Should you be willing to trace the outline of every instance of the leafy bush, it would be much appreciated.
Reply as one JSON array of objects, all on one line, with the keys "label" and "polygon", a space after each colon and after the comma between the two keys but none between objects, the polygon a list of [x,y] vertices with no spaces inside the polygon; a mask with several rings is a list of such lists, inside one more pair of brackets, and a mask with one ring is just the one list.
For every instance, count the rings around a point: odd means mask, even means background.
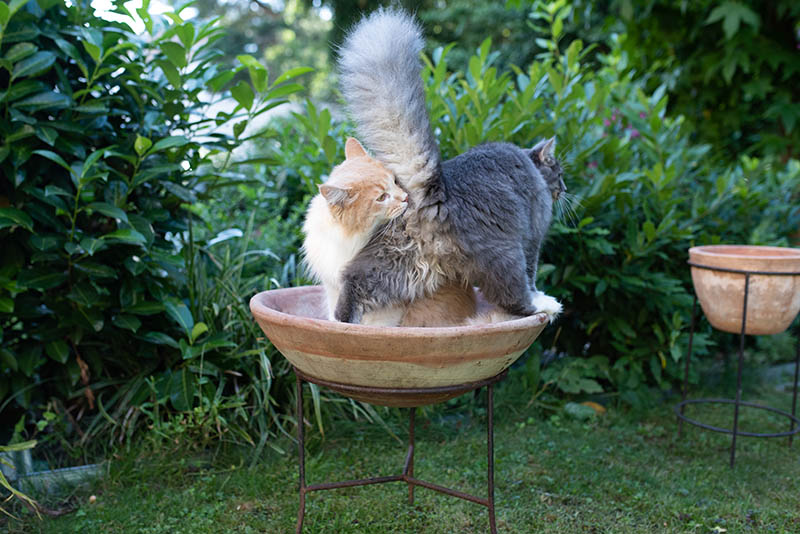
[{"label": "leafy bush", "polygon": [[[265,445],[293,419],[282,414],[291,396],[288,364],[274,353],[250,318],[247,300],[258,289],[304,282],[295,257],[305,205],[319,182],[340,159],[348,125],[335,120],[330,110],[311,104],[255,132],[250,122],[302,88],[291,80],[307,69],[292,69],[269,83],[266,68],[251,56],[240,56],[238,69],[218,68],[214,45],[223,35],[215,24],[185,21],[176,12],[155,18],[140,10],[147,29],[140,37],[123,24],[97,20],[79,7],[54,0],[0,2],[0,133],[0,235],[4,247],[0,264],[0,415],[4,429],[39,405],[60,414],[63,432],[79,433],[83,444],[98,436],[122,440],[146,423],[158,435],[188,434],[201,445],[219,438]],[[494,65],[499,55],[486,40],[461,72],[449,72],[449,47],[435,50],[424,71],[430,108],[443,153],[448,158],[486,140],[507,140],[524,146],[557,133],[572,201],[554,224],[542,258],[540,286],[566,303],[566,313],[538,344],[568,355],[538,373],[539,349],[531,360],[527,382],[533,397],[552,387],[570,395],[617,390],[627,402],[640,403],[652,385],[668,388],[684,353],[691,299],[685,250],[692,244],[720,242],[783,243],[800,221],[800,164],[741,156],[733,165],[723,164],[707,145],[692,145],[684,118],[668,116],[665,87],[647,91],[644,82],[624,73],[625,51],[620,41],[612,41],[599,69],[590,67],[581,41],[560,47],[567,10],[556,3],[541,7],[534,16],[551,31],[541,62],[500,72]],[[330,406],[380,421],[379,413],[351,402]],[[229,95],[236,101],[231,111],[211,111]],[[715,340],[702,331],[695,341],[699,352]],[[318,421],[322,395],[311,395]]]},{"label": "leafy bush", "polygon": [[800,4],[791,0],[760,2],[755,0],[716,2],[706,0],[677,5],[673,1],[649,0],[634,10],[630,2],[622,2],[619,16],[609,14],[621,23],[625,34],[621,41],[627,63],[624,68],[646,73],[650,88],[665,84],[671,96],[671,111],[692,117],[699,139],[713,143],[735,157],[738,153],[779,155],[785,159],[800,157],[800,106],[797,89],[800,67],[796,57],[799,45]]},{"label": "leafy bush", "polygon": [[[534,397],[549,389],[568,395],[617,391],[627,403],[638,404],[650,397],[653,386],[666,390],[680,377],[679,365],[685,353],[693,294],[686,261],[690,245],[721,242],[783,244],[800,222],[800,164],[743,156],[730,165],[709,146],[692,143],[690,126],[682,116],[670,117],[665,86],[647,93],[645,82],[620,68],[628,54],[620,41],[609,41],[607,55],[574,40],[568,47],[560,45],[569,9],[556,2],[540,8],[533,18],[551,34],[537,43],[548,52],[525,69],[498,70],[499,54],[487,39],[467,62],[467,70],[452,72],[449,61],[455,45],[434,50],[423,72],[433,123],[444,157],[452,157],[482,142],[504,140],[528,147],[544,136],[558,136],[560,158],[567,166],[568,200],[561,205],[542,255],[540,286],[566,303],[566,313],[535,345],[526,382]],[[346,130],[327,113],[308,102],[306,112],[285,119],[284,135],[269,141],[269,155],[275,162],[263,171],[263,182],[249,193],[260,217],[268,217],[284,232],[270,241],[298,244],[298,221],[315,186],[338,160]],[[695,354],[701,354],[719,340],[707,327],[695,336]],[[559,357],[539,375],[542,347],[553,347]],[[593,66],[597,57],[602,68]]]},{"label": "leafy bush", "polygon": [[[3,252],[0,265],[0,412],[6,429],[26,410],[55,398],[58,410],[85,442],[101,432],[122,440],[143,422],[158,426],[166,409],[187,413],[216,434],[229,432],[244,440],[252,428],[262,440],[273,431],[276,418],[268,393],[272,378],[267,343],[259,342],[246,305],[253,286],[238,284],[240,271],[255,255],[216,241],[194,239],[193,228],[204,226],[193,212],[202,199],[219,198],[224,187],[246,182],[254,161],[234,156],[234,150],[264,134],[247,126],[303,87],[289,81],[308,69],[292,69],[269,83],[267,69],[251,56],[240,56],[238,69],[217,67],[215,44],[224,34],[213,22],[184,21],[178,12],[152,18],[145,9],[136,10],[147,30],[139,35],[125,25],[95,18],[85,3],[67,4],[58,0],[0,2],[0,78],[0,122],[0,235]],[[130,15],[120,4],[118,15]]]},{"label": "leafy bush", "polygon": [[[708,145],[693,145],[683,117],[668,117],[665,86],[647,94],[642,82],[620,68],[626,54],[615,41],[610,53],[599,56],[603,66],[596,70],[582,61],[590,51],[576,40],[564,49],[558,45],[568,8],[558,6],[564,2],[544,6],[535,16],[551,32],[547,55],[524,70],[500,73],[492,65],[497,55],[486,40],[463,73],[449,73],[447,63],[449,48],[437,49],[424,72],[433,118],[443,152],[449,158],[485,140],[507,140],[528,147],[544,136],[558,135],[560,159],[567,165],[566,184],[572,195],[543,250],[539,287],[562,300],[567,310],[540,345],[554,344],[559,352],[582,357],[565,359],[547,369],[541,379],[567,393],[597,393],[610,386],[631,403],[640,403],[654,384],[666,389],[679,375],[677,364],[684,356],[692,298],[686,250],[692,245],[725,242],[784,244],[800,222],[800,164],[793,160],[784,166],[771,159],[762,161],[744,156],[732,167],[719,162]],[[696,350],[701,352],[710,341],[704,332],[696,336]]]},{"label": "leafy bush", "polygon": [[736,160],[741,153],[780,156],[785,161],[797,157],[800,143],[800,108],[796,88],[800,69],[796,57],[799,45],[800,4],[792,0],[761,2],[757,0],[675,2],[671,0],[618,1],[578,0],[571,1],[509,0],[507,7],[530,8],[531,25],[538,33],[549,34],[548,29],[542,27],[539,16],[543,11],[560,12],[563,32],[571,39],[578,37],[608,51],[608,40],[616,37],[618,49],[623,51],[617,68],[633,73],[651,92],[663,84],[670,97],[668,113],[672,115],[683,114],[692,124],[692,138],[697,142],[710,143],[727,159]]}]

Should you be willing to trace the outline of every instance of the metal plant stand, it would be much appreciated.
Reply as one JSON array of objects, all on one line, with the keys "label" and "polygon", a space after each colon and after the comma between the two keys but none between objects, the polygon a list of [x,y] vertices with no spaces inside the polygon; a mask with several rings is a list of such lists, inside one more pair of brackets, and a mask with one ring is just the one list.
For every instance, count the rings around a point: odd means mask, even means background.
[{"label": "metal plant stand", "polygon": [[[322,380],[304,374],[295,367],[296,381],[296,411],[298,426],[299,477],[300,482],[299,495],[300,500],[296,528],[296,534],[302,533],[306,496],[308,492],[392,482],[405,482],[408,486],[408,503],[414,504],[414,486],[420,486],[458,498],[482,505],[488,508],[491,534],[497,533],[495,515],[494,492],[494,472],[493,437],[494,430],[493,413],[493,385],[507,376],[507,369],[493,377],[480,381],[450,386],[434,388],[378,388],[349,385]],[[303,381],[327,387],[341,393],[384,395],[396,399],[408,398],[412,402],[427,395],[449,394],[451,398],[454,394],[460,394],[486,387],[488,400],[487,413],[487,422],[488,494],[486,498],[482,498],[418,479],[414,477],[415,429],[416,405],[409,408],[409,440],[408,449],[402,474],[398,475],[316,484],[306,484],[305,471],[305,438],[303,424]]]},{"label": "metal plant stand", "polygon": [[[800,420],[796,415],[796,410],[798,390],[798,372],[800,368],[800,332],[796,336],[798,340],[794,375],[792,409],[791,413],[768,406],[741,401],[742,383],[742,372],[745,336],[747,321],[747,307],[751,275],[787,276],[794,275],[800,275],[800,272],[768,272],[743,270],[705,266],[688,261],[690,266],[697,268],[745,275],[745,284],[742,311],[742,324],[740,334],[737,375],[737,386],[735,399],[715,398],[709,398],[687,399],[689,367],[692,353],[693,336],[695,328],[697,301],[697,296],[694,298],[687,355],[685,366],[682,393],[682,401],[674,407],[678,420],[678,438],[682,433],[682,425],[684,421],[704,429],[733,435],[730,451],[730,467],[734,467],[737,436],[760,437],[789,437],[788,444],[791,447],[794,434],[800,433]],[[790,419],[790,429],[784,432],[766,433],[747,432],[739,430],[739,408],[743,406],[773,412]],[[722,428],[706,424],[688,417],[684,413],[684,407],[689,404],[734,404],[734,417],[732,429]]]}]

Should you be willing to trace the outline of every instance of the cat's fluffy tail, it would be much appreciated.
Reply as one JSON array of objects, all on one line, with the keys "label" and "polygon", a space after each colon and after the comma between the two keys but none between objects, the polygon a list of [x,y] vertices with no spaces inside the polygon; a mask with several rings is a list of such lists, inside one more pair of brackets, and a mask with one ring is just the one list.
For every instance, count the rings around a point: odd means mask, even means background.
[{"label": "cat's fluffy tail", "polygon": [[423,188],[427,181],[439,172],[441,161],[439,148],[432,133],[425,101],[425,93],[420,74],[421,65],[419,55],[424,45],[421,28],[411,15],[401,10],[381,8],[364,18],[349,31],[339,50],[339,66],[342,93],[352,116],[355,120],[360,141],[397,176],[399,183],[413,194]]}]

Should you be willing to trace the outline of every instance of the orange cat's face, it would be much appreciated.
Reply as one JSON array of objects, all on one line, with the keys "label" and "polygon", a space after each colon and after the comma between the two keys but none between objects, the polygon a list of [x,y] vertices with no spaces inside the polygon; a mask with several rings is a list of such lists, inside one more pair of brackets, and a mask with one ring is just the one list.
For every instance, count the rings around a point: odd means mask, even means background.
[{"label": "orange cat's face", "polygon": [[371,232],[375,227],[402,214],[408,206],[408,194],[398,186],[392,173],[385,168],[380,162],[370,157],[356,139],[348,138],[345,149],[346,160],[334,168],[327,182],[319,186],[320,192],[327,202],[333,215],[349,233]]}]

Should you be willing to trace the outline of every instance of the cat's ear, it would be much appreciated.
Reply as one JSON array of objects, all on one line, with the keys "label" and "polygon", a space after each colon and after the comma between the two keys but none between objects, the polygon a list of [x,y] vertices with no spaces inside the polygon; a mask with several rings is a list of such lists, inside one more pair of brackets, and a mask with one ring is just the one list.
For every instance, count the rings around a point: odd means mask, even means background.
[{"label": "cat's ear", "polygon": [[318,188],[321,194],[332,207],[342,207],[349,203],[351,195],[351,190],[348,188],[343,188],[323,183],[318,185]]},{"label": "cat's ear", "polygon": [[543,146],[541,142],[534,148],[538,148],[540,144],[542,145],[539,149],[538,156],[540,161],[545,161],[549,159],[556,159],[554,154],[555,150],[556,140],[555,136],[545,141]]},{"label": "cat's ear", "polygon": [[351,159],[356,157],[360,157],[367,156],[367,153],[361,144],[357,139],[351,137],[347,139],[345,146],[345,153],[346,159]]}]

